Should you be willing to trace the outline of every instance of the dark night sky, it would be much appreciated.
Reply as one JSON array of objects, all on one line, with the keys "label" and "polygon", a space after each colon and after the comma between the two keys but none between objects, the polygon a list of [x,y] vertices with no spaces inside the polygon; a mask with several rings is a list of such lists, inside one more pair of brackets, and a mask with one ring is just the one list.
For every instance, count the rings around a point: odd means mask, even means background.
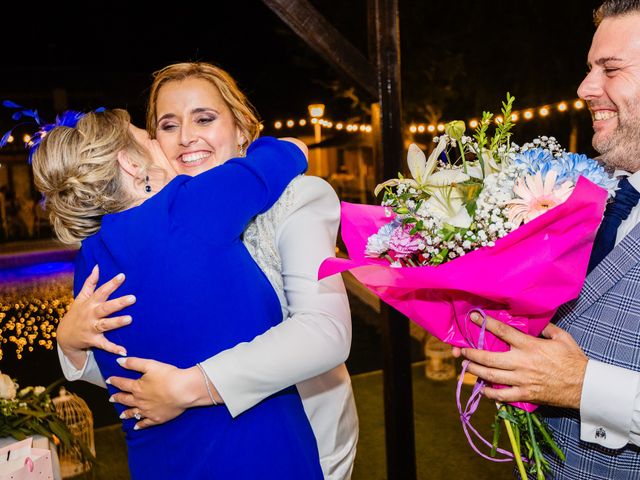
[{"label": "dark night sky", "polygon": [[[16,5],[16,11],[5,10],[0,39],[3,51],[0,63],[0,95],[44,112],[52,109],[51,90],[65,88],[70,108],[87,109],[100,106],[129,108],[134,119],[142,120],[145,99],[152,72],[168,63],[190,60],[213,61],[229,71],[252,100],[265,121],[306,114],[306,104],[317,100],[330,104],[328,83],[336,76],[324,62],[304,44],[260,0],[234,0],[189,4],[175,3],[163,11],[150,11],[152,4],[137,3],[136,8],[149,11],[134,14],[129,6],[113,1],[108,6],[73,8],[57,4],[37,9]],[[507,90],[515,94],[522,107],[574,97],[576,88],[585,72],[585,60],[593,30],[591,12],[598,0],[461,0],[454,2],[423,0],[400,0],[401,35],[405,102],[419,102],[434,80],[451,79],[443,93],[452,97],[445,104],[444,119],[496,108]],[[367,48],[366,0],[311,0],[360,49]],[[334,100],[334,111],[345,107]]]}]

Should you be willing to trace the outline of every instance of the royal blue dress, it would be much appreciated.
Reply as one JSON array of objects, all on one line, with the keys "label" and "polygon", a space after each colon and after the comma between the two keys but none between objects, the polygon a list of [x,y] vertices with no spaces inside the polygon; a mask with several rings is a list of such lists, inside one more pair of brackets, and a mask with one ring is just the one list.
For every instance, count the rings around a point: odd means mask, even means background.
[{"label": "royal blue dress", "polygon": [[[103,217],[100,231],[83,241],[76,261],[75,290],[76,295],[95,264],[100,264],[100,284],[121,272],[127,273],[126,281],[115,295],[135,294],[138,302],[121,313],[133,316],[133,324],[105,334],[110,340],[125,347],[129,356],[148,358],[187,368],[241,342],[247,342],[282,321],[280,305],[273,288],[241,242],[241,235],[250,219],[271,207],[291,180],[306,169],[306,158],[293,144],[268,137],[255,140],[244,158],[234,159],[196,177],[178,176],[162,190],[138,207]],[[322,479],[316,442],[295,386],[272,396],[233,419],[224,405],[192,408],[163,425],[133,431],[135,420],[123,420],[132,479],[253,479]],[[116,363],[117,356],[95,348],[94,354],[103,377],[118,376],[139,378],[139,374],[122,368]],[[121,404],[114,404],[119,414],[126,408]],[[109,385],[110,395],[118,391]]]}]

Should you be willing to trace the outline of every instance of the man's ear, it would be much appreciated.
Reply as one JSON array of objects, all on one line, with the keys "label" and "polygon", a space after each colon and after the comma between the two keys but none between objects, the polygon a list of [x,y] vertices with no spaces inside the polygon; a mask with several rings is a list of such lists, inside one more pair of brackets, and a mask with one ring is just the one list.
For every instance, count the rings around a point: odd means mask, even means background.
[{"label": "man's ear", "polygon": [[129,153],[126,149],[124,149],[119,151],[117,155],[117,159],[121,169],[135,179],[139,178],[140,168],[138,162],[134,161]]}]

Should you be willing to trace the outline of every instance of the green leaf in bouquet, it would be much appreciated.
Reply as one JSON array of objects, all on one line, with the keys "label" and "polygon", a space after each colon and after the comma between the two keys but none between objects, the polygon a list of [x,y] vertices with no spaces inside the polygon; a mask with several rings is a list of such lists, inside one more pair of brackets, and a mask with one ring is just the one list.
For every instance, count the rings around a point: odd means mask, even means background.
[{"label": "green leaf in bouquet", "polygon": [[504,405],[498,410],[496,414],[497,416],[510,422],[517,425],[519,422],[519,420],[516,416],[506,409]]},{"label": "green leaf in bouquet", "polygon": [[530,452],[527,458],[533,459],[534,465],[531,472],[536,474],[538,480],[544,480],[544,473],[542,469],[541,460],[542,454],[538,445],[536,438],[535,432],[531,418],[531,414],[526,411],[527,427],[530,442],[529,444],[530,448]]},{"label": "green leaf in bouquet", "polygon": [[432,256],[429,263],[432,265],[439,265],[445,261],[447,257],[449,252],[449,248],[444,248],[436,255]]},{"label": "green leaf in bouquet", "polygon": [[537,415],[532,415],[532,420],[543,437],[545,441],[545,445],[549,446],[562,461],[566,461],[565,455],[553,439],[547,429],[546,425],[539,419]]},{"label": "green leaf in bouquet", "polygon": [[476,200],[473,200],[471,201],[465,205],[465,208],[472,219],[475,214],[477,208],[477,204]]},{"label": "green leaf in bouquet", "polygon": [[415,226],[411,229],[410,234],[410,235],[414,235],[420,231],[424,230],[424,224],[422,220],[420,220],[416,222]]},{"label": "green leaf in bouquet", "polygon": [[498,445],[501,433],[501,425],[500,421],[497,416],[495,420],[491,427],[493,431],[492,446],[490,453],[490,457],[495,457],[497,452]]},{"label": "green leaf in bouquet", "polygon": [[406,225],[416,223],[417,221],[417,219],[413,217],[406,217],[402,219],[402,225]]},{"label": "green leaf in bouquet", "polygon": [[466,204],[477,199],[481,192],[483,187],[483,183],[481,180],[472,178],[463,182],[456,183],[456,187],[463,195],[462,201]]}]

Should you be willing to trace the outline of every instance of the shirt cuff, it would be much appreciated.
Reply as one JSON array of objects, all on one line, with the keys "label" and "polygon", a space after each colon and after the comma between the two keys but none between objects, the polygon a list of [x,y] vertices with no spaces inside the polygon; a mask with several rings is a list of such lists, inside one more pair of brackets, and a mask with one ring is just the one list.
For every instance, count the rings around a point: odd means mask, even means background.
[{"label": "shirt cuff", "polygon": [[640,383],[640,373],[630,370],[590,359],[587,365],[583,385],[580,408],[581,426],[580,438],[584,441],[598,444],[606,448],[617,449],[623,448],[629,442],[636,400]]},{"label": "shirt cuff", "polygon": [[60,363],[62,367],[63,374],[68,381],[75,381],[81,379],[89,362],[89,358],[94,354],[89,350],[84,364],[81,369],[77,369],[66,356],[63,352],[59,346],[57,346],[58,355]]}]

